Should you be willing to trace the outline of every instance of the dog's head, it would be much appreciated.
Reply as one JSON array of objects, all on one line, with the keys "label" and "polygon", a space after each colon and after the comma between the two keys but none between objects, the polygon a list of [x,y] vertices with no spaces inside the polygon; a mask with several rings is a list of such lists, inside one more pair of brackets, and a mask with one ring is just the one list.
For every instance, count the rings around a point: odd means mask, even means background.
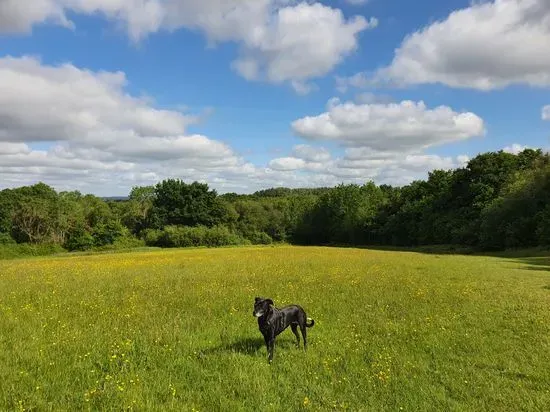
[{"label": "dog's head", "polygon": [[269,312],[270,308],[270,306],[275,304],[274,303],[272,299],[267,298],[256,297],[255,299],[254,306],[253,315],[258,318],[263,316]]}]

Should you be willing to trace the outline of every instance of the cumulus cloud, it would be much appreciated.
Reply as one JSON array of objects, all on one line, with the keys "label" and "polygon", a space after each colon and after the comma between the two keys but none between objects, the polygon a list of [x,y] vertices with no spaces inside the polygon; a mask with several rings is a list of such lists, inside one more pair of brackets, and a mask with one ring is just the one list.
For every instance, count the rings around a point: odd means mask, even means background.
[{"label": "cumulus cloud", "polygon": [[130,96],[123,91],[126,81],[124,73],[96,73],[79,69],[69,64],[56,67],[42,65],[40,61],[31,57],[16,58],[5,57],[0,59],[0,108],[1,112],[0,141],[15,140],[28,142],[70,140],[92,140],[96,143],[109,142],[114,138],[113,133],[134,138],[149,136],[176,136],[183,133],[186,125],[193,122],[194,118],[175,111],[158,110],[148,105],[145,100]]},{"label": "cumulus cloud", "polygon": [[364,89],[372,85],[372,81],[365,72],[359,72],[349,77],[335,76],[336,84],[336,88],[340,93],[344,93],[350,88]]},{"label": "cumulus cloud", "polygon": [[0,5],[0,33],[29,32],[37,23],[51,23],[73,28],[73,24],[68,17],[68,13],[100,14],[124,27],[132,40],[137,41],[150,34],[163,30],[175,30],[186,28],[204,33],[210,43],[223,42],[236,42],[240,47],[240,54],[231,66],[245,78],[251,80],[264,80],[275,83],[288,82],[299,94],[305,94],[314,88],[306,80],[325,75],[358,47],[358,34],[367,29],[376,27],[378,21],[374,18],[368,20],[362,16],[346,18],[341,10],[314,2],[300,2],[293,0],[185,0],[33,0],[33,7],[23,7],[24,2],[19,0],[1,0]]},{"label": "cumulus cloud", "polygon": [[[375,27],[378,22],[374,19],[368,21],[359,15],[347,21],[341,11],[317,3],[311,4],[301,3],[291,7],[285,7],[278,10],[271,16],[268,30],[255,30],[243,36],[244,42],[244,48],[242,57],[238,59],[235,66],[237,71],[245,69],[243,75],[249,78],[252,73],[258,76],[264,75],[269,81],[277,83],[290,80],[297,81],[324,75],[339,63],[348,54],[357,48],[357,34],[370,27]],[[250,70],[252,63],[255,70]]]},{"label": "cumulus cloud", "polygon": [[305,144],[301,144],[294,146],[293,151],[293,155],[298,158],[311,162],[323,162],[329,160],[331,157],[330,152],[326,148],[320,147],[315,147]]},{"label": "cumulus cloud", "polygon": [[366,103],[342,102],[337,98],[330,99],[327,105],[327,111],[318,115],[301,118],[292,123],[292,128],[296,134],[310,141],[331,141],[344,149],[341,156],[333,156],[327,149],[306,145],[295,146],[291,157],[278,159],[290,169],[322,176],[327,180],[361,183],[372,180],[379,184],[403,185],[417,179],[426,178],[429,171],[436,169],[448,170],[464,166],[469,160],[469,156],[461,155],[455,157],[426,153],[427,148],[481,136],[485,133],[484,121],[474,113],[464,112],[457,112],[446,106],[437,107],[430,109],[422,102],[403,101],[398,103],[389,102],[389,96],[365,95]]},{"label": "cumulus cloud", "polygon": [[91,14],[99,13],[122,24],[133,40],[138,40],[149,33],[158,31],[164,21],[166,12],[162,0],[32,0],[32,7],[19,0],[1,0],[0,5],[0,32],[9,33],[29,33],[34,26],[40,23],[48,23],[60,25],[72,29],[74,25],[67,16],[68,12]]},{"label": "cumulus cloud", "polygon": [[380,151],[421,149],[433,146],[469,139],[484,134],[484,121],[474,113],[468,112],[455,112],[450,107],[440,106],[433,109],[428,109],[424,102],[403,101],[399,103],[378,104],[358,104],[351,102],[341,103],[338,99],[329,101],[327,112],[314,116],[305,117],[292,122],[292,128],[296,134],[310,140],[334,140],[346,146],[365,147]]},{"label": "cumulus cloud", "polygon": [[[13,58],[0,58],[0,171],[3,177],[3,183],[27,181],[33,179],[60,179],[72,185],[74,177],[84,178],[90,185],[97,187],[102,180],[127,187],[128,181],[134,178],[153,180],[166,176],[185,176],[195,179],[205,179],[228,173],[234,174],[256,172],[225,143],[200,135],[188,135],[185,127],[197,119],[178,111],[157,109],[146,100],[134,97],[125,92],[127,81],[124,73],[93,72],[70,65],[49,66],[32,57]],[[49,149],[37,149],[32,146],[40,143],[49,145]]]},{"label": "cumulus cloud", "polygon": [[[486,91],[505,87],[514,84],[522,84],[537,87],[550,87],[550,2],[546,0],[495,0],[491,1],[473,2],[469,7],[452,12],[445,20],[433,23],[407,36],[396,50],[394,58],[390,65],[378,71],[372,81],[400,85],[438,83],[457,88],[472,88]],[[341,81],[342,85],[352,85],[366,81],[370,77],[363,73]]]},{"label": "cumulus cloud", "polygon": [[24,154],[29,153],[31,150],[26,143],[17,143],[3,142],[1,143],[0,144],[0,155],[5,155]]},{"label": "cumulus cloud", "polygon": [[519,144],[515,143],[510,146],[508,146],[502,149],[504,152],[513,154],[517,154],[529,148],[530,147]]},{"label": "cumulus cloud", "polygon": [[[269,168],[278,171],[296,171],[300,170],[314,172],[320,172],[321,175],[326,172],[329,167],[332,163],[332,157],[330,152],[324,147],[316,147],[304,144],[300,144],[293,147],[291,156],[273,159],[269,163]],[[330,176],[325,176],[325,182]]]},{"label": "cumulus cloud", "polygon": [[347,150],[344,156],[336,162],[335,166],[340,169],[350,170],[361,175],[365,174],[373,176],[376,181],[385,183],[392,182],[392,176],[394,178],[401,174],[403,178],[400,179],[400,183],[409,182],[415,179],[421,178],[426,176],[428,171],[439,169],[447,170],[461,166],[463,158],[458,157],[454,158],[449,156],[445,157],[433,154],[428,154],[416,151],[402,153],[398,152],[380,152],[369,150],[356,150],[352,148]]},{"label": "cumulus cloud", "polygon": [[283,158],[279,158],[271,160],[269,164],[270,167],[275,170],[283,170],[285,171],[303,169],[307,163],[302,159],[291,157],[285,157]]},{"label": "cumulus cloud", "polygon": [[381,103],[385,104],[393,102],[395,100],[391,96],[383,94],[377,94],[369,92],[363,92],[365,93],[360,93],[356,95],[354,100],[358,103],[363,104],[368,104]]},{"label": "cumulus cloud", "polygon": [[[304,186],[310,186],[314,183],[322,182],[332,186],[341,182],[362,184],[370,180],[374,181],[379,184],[403,185],[417,179],[426,178],[429,171],[436,169],[448,170],[463,166],[470,159],[466,156],[447,157],[415,151],[401,153],[397,151],[391,152],[383,152],[365,148],[347,148],[341,157],[324,157],[320,160],[311,161],[292,156],[272,160],[269,165],[271,169],[277,172],[299,177]],[[296,148],[292,151],[296,153]]]},{"label": "cumulus cloud", "polygon": [[[342,182],[363,183],[371,178],[378,183],[404,184],[425,176],[428,170],[460,165],[461,159],[423,153],[422,148],[470,135],[475,128],[463,127],[465,120],[448,108],[430,110],[418,103],[360,105],[330,100],[327,110],[327,125],[314,121],[315,128],[305,129],[313,140],[333,139],[344,147],[343,154],[337,156],[326,148],[313,144],[299,144],[293,147],[286,156],[268,161],[266,165],[254,165],[225,143],[203,135],[186,133],[186,127],[198,119],[179,111],[158,109],[151,101],[130,95],[126,90],[128,80],[124,73],[99,72],[82,69],[69,64],[50,66],[30,57],[14,58],[0,58],[0,171],[2,188],[30,184],[42,181],[61,190],[78,190],[104,195],[127,194],[132,186],[152,184],[169,177],[177,177],[185,180],[206,182],[221,192],[231,191],[248,192],[274,186],[301,187],[332,186]],[[312,133],[320,125],[320,130],[337,130],[336,134]],[[392,143],[383,144],[374,136],[379,132]],[[442,132],[443,140],[436,138],[436,131]],[[350,133],[348,141],[348,132],[356,129],[362,132]]]},{"label": "cumulus cloud", "polygon": [[544,106],[542,110],[542,115],[541,115],[543,120],[550,120],[550,105],[546,105],[548,106]]},{"label": "cumulus cloud", "polygon": [[44,22],[49,22],[67,27],[72,27],[72,23],[66,17],[63,3],[52,0],[35,0],[32,7],[28,7],[28,3],[17,0],[2,0],[0,3],[0,32],[5,33],[29,32],[34,24]]},{"label": "cumulus cloud", "polygon": [[326,148],[302,144],[296,145],[286,158],[274,159],[265,166],[252,164],[223,142],[201,135],[186,133],[186,126],[197,119],[182,112],[155,108],[151,101],[138,98],[126,92],[128,81],[124,73],[98,72],[86,70],[67,64],[57,66],[45,65],[36,59],[28,57],[16,58],[6,57],[0,60],[0,170],[2,188],[32,184],[42,180],[60,190],[78,190],[104,195],[127,194],[132,186],[152,184],[169,177],[177,177],[189,181],[203,181],[222,192],[229,191],[249,192],[263,188],[277,186],[300,187],[331,186],[344,181],[362,182],[371,177],[389,179],[375,168],[352,169],[341,167]]}]

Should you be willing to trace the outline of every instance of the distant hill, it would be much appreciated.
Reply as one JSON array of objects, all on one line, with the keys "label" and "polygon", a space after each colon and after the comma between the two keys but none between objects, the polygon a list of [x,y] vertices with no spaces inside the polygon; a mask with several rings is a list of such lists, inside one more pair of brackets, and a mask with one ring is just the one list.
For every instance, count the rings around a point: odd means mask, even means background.
[{"label": "distant hill", "polygon": [[125,201],[129,199],[129,197],[127,196],[110,196],[106,197],[99,197],[105,201]]}]

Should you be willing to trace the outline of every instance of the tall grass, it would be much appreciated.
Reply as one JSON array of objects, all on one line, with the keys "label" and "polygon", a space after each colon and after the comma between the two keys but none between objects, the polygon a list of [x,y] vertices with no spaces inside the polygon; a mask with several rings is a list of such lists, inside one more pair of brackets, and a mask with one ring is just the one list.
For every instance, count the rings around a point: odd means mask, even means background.
[{"label": "tall grass", "polygon": [[[550,261],[544,258],[514,259],[329,248],[288,247],[150,251],[120,254],[42,258],[0,261],[0,410],[174,410],[227,411],[256,410],[268,411],[311,410],[452,410],[491,411],[544,410],[550,403]],[[309,352],[294,348],[294,337],[289,330],[277,337],[274,364],[267,364],[265,347],[252,312],[254,296],[271,297],[277,306],[299,302],[316,323],[308,332]]]}]

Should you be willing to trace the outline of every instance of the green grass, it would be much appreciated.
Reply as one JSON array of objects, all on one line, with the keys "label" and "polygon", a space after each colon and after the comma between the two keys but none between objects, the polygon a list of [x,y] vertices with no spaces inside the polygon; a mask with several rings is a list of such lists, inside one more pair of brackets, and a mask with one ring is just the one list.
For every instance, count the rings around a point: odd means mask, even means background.
[{"label": "green grass", "polygon": [[[286,247],[147,251],[84,256],[67,256],[0,261],[0,410],[148,410],[201,411],[380,410],[541,411],[550,406],[550,259],[461,256],[355,249]],[[308,331],[309,352],[294,348],[292,331],[287,330],[276,340],[274,364],[267,364],[265,347],[252,312],[254,296],[272,297],[277,306],[299,302],[316,322]]]}]

